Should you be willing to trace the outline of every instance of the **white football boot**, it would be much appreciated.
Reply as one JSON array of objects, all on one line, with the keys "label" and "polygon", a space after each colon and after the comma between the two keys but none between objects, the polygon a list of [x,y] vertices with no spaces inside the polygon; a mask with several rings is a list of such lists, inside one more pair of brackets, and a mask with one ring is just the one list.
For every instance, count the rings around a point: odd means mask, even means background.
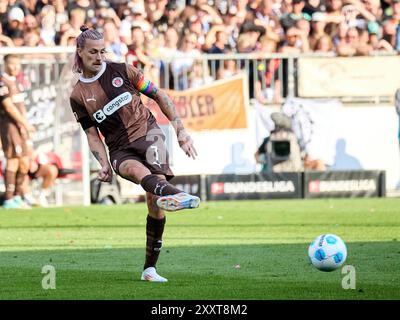
[{"label": "white football boot", "polygon": [[166,211],[176,211],[184,209],[191,209],[198,208],[200,203],[200,198],[196,196],[191,195],[184,192],[182,192],[174,195],[170,195],[159,197],[157,200],[157,206]]},{"label": "white football boot", "polygon": [[148,267],[143,271],[141,276],[141,280],[145,281],[156,282],[167,282],[169,281],[165,278],[157,274],[156,269],[153,267]]}]

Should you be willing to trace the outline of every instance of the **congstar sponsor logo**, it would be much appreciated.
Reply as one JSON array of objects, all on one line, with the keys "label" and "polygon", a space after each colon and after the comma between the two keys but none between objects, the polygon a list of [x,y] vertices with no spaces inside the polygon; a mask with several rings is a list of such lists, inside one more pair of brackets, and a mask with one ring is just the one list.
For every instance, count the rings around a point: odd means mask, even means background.
[{"label": "congstar sponsor logo", "polygon": [[122,107],[128,104],[132,101],[132,95],[128,92],[126,92],[118,96],[108,103],[100,110],[96,111],[93,115],[94,119],[99,123],[105,120],[106,116],[109,116],[118,110]]}]

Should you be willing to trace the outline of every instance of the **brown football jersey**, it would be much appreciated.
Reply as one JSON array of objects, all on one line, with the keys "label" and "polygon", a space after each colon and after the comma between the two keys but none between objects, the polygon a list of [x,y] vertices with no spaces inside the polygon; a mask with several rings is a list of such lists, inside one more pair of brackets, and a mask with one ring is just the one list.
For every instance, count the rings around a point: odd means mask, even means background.
[{"label": "brown football jersey", "polygon": [[[5,73],[0,76],[0,85],[2,89],[6,96],[10,97],[12,101],[22,114],[25,115],[26,112],[24,104],[24,96],[23,89],[19,83],[17,82],[16,77],[10,76]],[[15,120],[12,119],[4,109],[5,108],[0,108],[0,120],[5,126],[5,123],[10,123],[10,122],[15,124]]]},{"label": "brown football jersey", "polygon": [[141,137],[145,136],[149,126],[156,122],[149,109],[145,107],[140,98],[140,83],[143,79],[143,75],[141,71],[134,67],[124,63],[103,62],[101,70],[92,78],[84,78],[81,76],[73,89],[70,99],[71,108],[78,122],[80,122],[84,129],[88,128],[92,126],[96,126],[104,137],[109,150],[115,150],[120,149]]}]

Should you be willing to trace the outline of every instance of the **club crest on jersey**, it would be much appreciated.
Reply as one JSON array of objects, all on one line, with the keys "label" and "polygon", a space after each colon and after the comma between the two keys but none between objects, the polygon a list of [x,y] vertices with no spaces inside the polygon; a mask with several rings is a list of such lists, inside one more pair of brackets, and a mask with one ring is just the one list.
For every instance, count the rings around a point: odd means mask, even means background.
[{"label": "club crest on jersey", "polygon": [[124,83],[122,78],[121,77],[117,77],[112,80],[112,84],[114,87],[118,87],[117,88],[122,86],[123,84]]}]

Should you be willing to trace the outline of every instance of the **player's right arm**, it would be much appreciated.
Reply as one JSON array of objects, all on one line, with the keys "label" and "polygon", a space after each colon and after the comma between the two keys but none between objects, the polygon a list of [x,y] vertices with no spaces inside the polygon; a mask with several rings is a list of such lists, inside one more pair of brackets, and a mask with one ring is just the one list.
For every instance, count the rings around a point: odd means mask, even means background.
[{"label": "player's right arm", "polygon": [[90,150],[101,166],[98,176],[99,180],[106,182],[111,182],[112,178],[112,170],[110,165],[108,159],[105,147],[99,135],[96,127],[91,127],[85,130]]},{"label": "player's right arm", "polygon": [[75,117],[82,127],[82,128],[86,134],[90,150],[101,166],[101,168],[98,174],[98,180],[105,182],[111,182],[112,178],[112,170],[108,160],[107,153],[104,145],[99,135],[98,130],[94,122],[90,117],[85,107],[81,104],[71,97],[70,102],[71,107]]}]

